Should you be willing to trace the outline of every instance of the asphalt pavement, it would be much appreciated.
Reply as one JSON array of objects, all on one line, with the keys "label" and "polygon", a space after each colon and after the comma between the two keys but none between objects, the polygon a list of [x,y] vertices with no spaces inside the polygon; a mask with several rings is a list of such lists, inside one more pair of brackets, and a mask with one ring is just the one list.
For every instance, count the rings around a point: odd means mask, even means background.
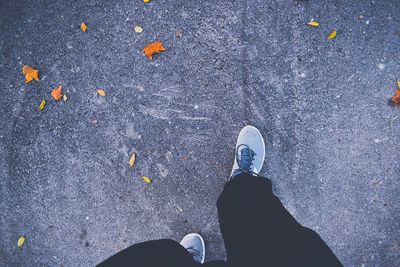
[{"label": "asphalt pavement", "polygon": [[[171,1],[153,0],[147,4],[142,1],[84,1],[2,0],[0,9],[0,266],[92,266],[132,244],[150,239],[171,238],[178,241],[188,232],[200,232],[206,241],[206,259],[225,259],[225,252],[219,228],[215,203],[232,168],[236,138],[243,125],[254,125],[260,129],[266,141],[267,158],[261,174],[272,179],[275,193],[299,222],[316,230],[346,266],[400,266],[400,108],[392,105],[389,100],[396,88],[396,79],[400,79],[400,2],[392,0],[318,1],[264,1]],[[162,41],[167,50],[149,59],[143,55],[143,46],[157,40]],[[24,64],[40,70],[40,79],[26,84],[21,70]],[[68,98],[66,102],[52,99],[50,92],[60,84]],[[138,158],[133,168],[127,164],[133,152]],[[26,236],[25,245],[17,248],[17,239]],[[338,31],[335,39],[325,39],[332,30]],[[311,27],[306,23],[314,20],[320,22],[320,27]],[[37,108],[44,98],[48,102],[42,111]],[[83,21],[89,27],[85,33],[79,28]],[[142,176],[151,177],[152,183],[144,183]],[[133,26],[141,26],[144,32],[136,33]],[[105,97],[97,95],[98,88],[105,90]]]}]

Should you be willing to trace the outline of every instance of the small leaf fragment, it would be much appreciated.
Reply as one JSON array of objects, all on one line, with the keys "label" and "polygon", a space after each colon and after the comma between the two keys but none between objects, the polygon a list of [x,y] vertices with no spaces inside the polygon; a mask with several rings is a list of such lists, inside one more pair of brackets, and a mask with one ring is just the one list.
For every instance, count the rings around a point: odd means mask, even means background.
[{"label": "small leaf fragment", "polygon": [[311,21],[306,24],[313,27],[319,27],[320,23],[319,25],[319,22],[315,21]]},{"label": "small leaf fragment", "polygon": [[142,177],[142,178],[145,182],[150,184],[152,181],[149,177],[145,176]]},{"label": "small leaf fragment", "polygon": [[59,101],[62,97],[62,85],[60,85],[60,86],[54,89],[53,90],[51,94],[52,97],[57,101]]},{"label": "small leaf fragment", "polygon": [[136,155],[137,154],[133,153],[129,161],[130,168],[131,167],[133,167],[136,159]]},{"label": "small leaf fragment", "polygon": [[391,98],[391,100],[394,104],[399,105],[400,103],[400,89],[396,89],[395,91],[395,95]]},{"label": "small leaf fragment", "polygon": [[148,3],[152,0],[143,0],[144,3]]},{"label": "small leaf fragment", "polygon": [[80,27],[83,32],[86,32],[88,28],[86,24],[83,22],[82,22],[80,26]]},{"label": "small leaf fragment", "polygon": [[37,81],[39,81],[39,71],[36,69],[35,69],[28,65],[24,65],[22,69],[23,74],[25,74],[26,83],[28,83],[32,81],[33,79]]},{"label": "small leaf fragment", "polygon": [[338,31],[334,30],[327,36],[327,40],[330,40],[335,38],[337,34],[337,32]]},{"label": "small leaf fragment", "polygon": [[103,98],[106,94],[105,91],[101,89],[98,89],[97,91],[98,95],[102,96]]},{"label": "small leaf fragment", "polygon": [[46,104],[46,100],[44,98],[41,102],[41,103],[38,108],[39,111],[43,110],[43,108],[44,108]]},{"label": "small leaf fragment", "polygon": [[400,89],[400,81],[398,79],[397,82],[397,89]]},{"label": "small leaf fragment", "polygon": [[18,240],[17,245],[18,243],[18,247],[20,247],[24,245],[26,238],[23,236],[21,236]]},{"label": "small leaf fragment", "polygon": [[182,31],[177,30],[175,33],[175,36],[178,38],[182,38]]},{"label": "small leaf fragment", "polygon": [[183,156],[182,155],[181,160],[185,161],[189,160],[189,157],[187,156]]},{"label": "small leaf fragment", "polygon": [[67,95],[65,93],[63,96],[63,100],[65,103],[68,99]]},{"label": "small leaf fragment", "polygon": [[159,53],[162,51],[166,51],[166,49],[160,41],[155,41],[155,42],[148,44],[144,47],[143,51],[146,56],[151,60],[153,60],[152,59],[153,54]]},{"label": "small leaf fragment", "polygon": [[143,28],[139,26],[135,26],[134,29],[135,32],[138,33],[142,33],[143,32]]}]

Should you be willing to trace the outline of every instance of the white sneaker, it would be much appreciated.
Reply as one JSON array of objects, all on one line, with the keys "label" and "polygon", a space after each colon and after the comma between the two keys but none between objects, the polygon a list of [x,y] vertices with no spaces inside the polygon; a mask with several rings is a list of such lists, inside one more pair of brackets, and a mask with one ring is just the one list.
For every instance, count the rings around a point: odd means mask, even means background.
[{"label": "white sneaker", "polygon": [[204,263],[205,257],[205,244],[203,239],[199,234],[195,233],[190,233],[185,236],[180,243],[193,257],[194,260],[198,263]]},{"label": "white sneaker", "polygon": [[259,130],[252,126],[245,126],[240,132],[237,140],[236,147],[236,151],[235,158],[231,174],[231,178],[237,175],[244,173],[248,173],[253,175],[257,175],[260,171],[263,165],[265,157],[265,145],[264,140]]}]

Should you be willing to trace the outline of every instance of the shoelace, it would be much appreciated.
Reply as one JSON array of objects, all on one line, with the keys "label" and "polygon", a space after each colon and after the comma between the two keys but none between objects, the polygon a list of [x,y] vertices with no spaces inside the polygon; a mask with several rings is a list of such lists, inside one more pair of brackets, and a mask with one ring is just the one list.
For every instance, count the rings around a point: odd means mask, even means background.
[{"label": "shoelace", "polygon": [[[251,173],[256,175],[250,168],[253,163],[254,157],[256,154],[249,146],[245,144],[242,144],[237,147],[236,154],[236,160],[240,170],[246,173]],[[240,150],[240,154],[239,156],[239,152]]]}]

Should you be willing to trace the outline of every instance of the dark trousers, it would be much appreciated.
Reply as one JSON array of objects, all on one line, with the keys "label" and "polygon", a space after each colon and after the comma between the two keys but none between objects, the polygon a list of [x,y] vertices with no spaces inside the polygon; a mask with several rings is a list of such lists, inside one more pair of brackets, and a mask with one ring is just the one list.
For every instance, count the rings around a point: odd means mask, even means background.
[{"label": "dark trousers", "polygon": [[[316,232],[300,225],[284,207],[278,198],[273,193],[270,179],[260,177],[256,177],[246,174],[240,174],[227,183],[217,202],[219,222],[227,253],[227,263],[221,261],[205,262],[206,267],[214,266],[267,267],[287,266],[306,267],[311,266],[320,267],[343,266],[329,248]],[[199,266],[193,260],[190,254],[177,242],[170,240],[155,240],[134,245],[120,252],[98,265],[99,267],[112,266],[186,267]]]}]

